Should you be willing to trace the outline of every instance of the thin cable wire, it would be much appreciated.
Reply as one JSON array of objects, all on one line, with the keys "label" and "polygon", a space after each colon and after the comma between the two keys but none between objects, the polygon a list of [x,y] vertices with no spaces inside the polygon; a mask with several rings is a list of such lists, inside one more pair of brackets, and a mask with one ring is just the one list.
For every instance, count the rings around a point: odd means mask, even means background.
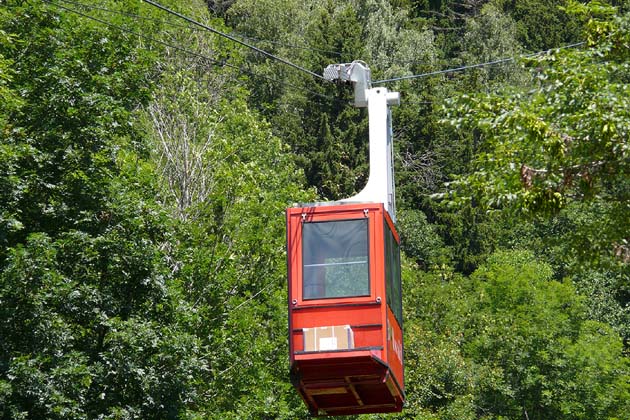
[{"label": "thin cable wire", "polygon": [[[118,10],[114,10],[99,6],[68,0],[60,0],[58,1],[76,6],[102,11],[109,13],[114,14],[125,16],[133,18],[162,23],[164,23],[164,20],[135,14]],[[172,23],[168,22],[173,26],[184,28],[187,28],[187,26]]]},{"label": "thin cable wire", "polygon": [[129,34],[137,36],[151,42],[159,44],[196,57],[204,59],[220,66],[226,66],[238,70],[242,70],[241,68],[223,61],[216,60],[206,56],[168,43],[163,41],[128,29],[112,23],[84,13],[53,2],[49,0],[45,0],[45,2],[56,7],[102,24]]},{"label": "thin cable wire", "polygon": [[[399,77],[374,81],[371,83],[375,85],[398,81],[421,78],[438,75],[456,72],[474,68],[477,68],[486,66],[499,64],[516,60],[516,58],[513,57],[509,58],[505,58],[487,62],[453,68],[449,69],[441,70],[420,74]],[[524,58],[530,58],[539,55],[545,54],[555,50],[573,48],[585,44],[585,41],[576,43],[550,49],[522,56]]]},{"label": "thin cable wire", "polygon": [[573,48],[584,45],[586,42],[584,41],[580,41],[582,42],[579,42],[549,49],[547,50],[537,52],[521,56],[524,58],[531,58],[540,55],[549,53],[555,50],[559,50]]},{"label": "thin cable wire", "polygon": [[300,93],[305,92],[309,93],[314,96],[331,101],[339,101],[339,99],[332,97],[298,86],[264,75],[258,74],[238,66],[222,61],[217,60],[195,52],[140,33],[133,31],[112,23],[86,14],[76,10],[53,2],[49,0],[44,0],[49,4],[75,14],[129,34],[137,36],[151,42],[159,44],[173,49],[180,52],[206,60],[218,66],[227,67],[234,69],[243,74],[255,77],[260,77],[277,84],[297,89]]},{"label": "thin cable wire", "polygon": [[328,81],[324,77],[305,68],[291,62],[285,59],[270,53],[227,34],[217,30],[211,27],[196,21],[193,19],[179,13],[151,0],[141,0],[147,3],[166,12],[185,20],[190,23],[205,29],[208,31],[230,40],[240,45],[244,46],[268,57],[307,74],[318,79]]},{"label": "thin cable wire", "polygon": [[[196,31],[206,31],[204,29],[163,20],[122,11],[114,10],[103,7],[83,3],[70,0],[58,0],[64,3],[95,10],[103,11],[107,13],[115,14],[142,20],[160,23],[167,23],[174,27],[189,29]],[[277,41],[251,37],[238,33],[232,32],[236,35],[241,38],[259,42],[264,42],[283,47],[302,50],[321,52],[333,55],[341,56],[342,53],[335,51],[326,50],[312,47],[289,44]]]}]

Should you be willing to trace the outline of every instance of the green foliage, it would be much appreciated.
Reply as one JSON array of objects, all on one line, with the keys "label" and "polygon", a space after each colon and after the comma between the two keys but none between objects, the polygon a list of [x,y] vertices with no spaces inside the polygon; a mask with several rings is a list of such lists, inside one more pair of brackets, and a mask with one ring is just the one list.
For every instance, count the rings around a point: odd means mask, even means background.
[{"label": "green foliage", "polygon": [[[627,95],[627,49],[617,47],[626,37],[627,16],[617,16],[611,8],[598,4],[592,7],[571,2],[568,9],[578,14],[586,23],[589,48],[546,55],[530,62],[537,85],[530,92],[482,96],[465,96],[450,112],[452,127],[471,130],[479,137],[480,146],[474,162],[474,170],[456,179],[450,186],[450,201],[466,209],[478,204],[485,210],[496,208],[511,210],[500,218],[508,222],[505,238],[513,238],[500,245],[534,250],[553,264],[557,277],[569,276],[589,298],[588,307],[592,317],[609,323],[626,338],[627,278],[626,233],[622,227],[628,224],[627,163],[627,107],[623,98]],[[615,282],[602,282],[598,272],[615,278]],[[529,214],[527,221],[515,216],[520,213]]]},{"label": "green foliage", "polygon": [[[2,101],[0,105],[0,123],[4,125],[5,123],[4,119],[8,113],[15,111],[22,102],[18,94],[9,87],[9,83],[12,81],[13,75],[12,64],[13,66],[13,60],[9,58],[11,49],[14,47],[14,36],[4,30],[0,30],[0,98]],[[0,12],[0,20],[5,20],[8,14],[8,10],[2,9]]]},{"label": "green foliage", "polygon": [[538,84],[535,90],[512,95],[466,96],[448,114],[453,126],[478,129],[482,136],[483,145],[476,159],[475,171],[452,183],[451,193],[456,202],[472,197],[486,208],[507,207],[522,208],[526,211],[552,211],[565,206],[569,201],[590,199],[619,202],[626,202],[625,184],[627,145],[624,140],[628,131],[628,109],[624,98],[628,95],[625,79],[627,72],[627,49],[619,49],[616,44],[625,42],[627,19],[619,17],[601,24],[590,23],[589,39],[598,40],[585,50],[564,51],[542,56],[533,61]]},{"label": "green foliage", "polygon": [[[431,411],[436,418],[453,418],[454,411],[461,418],[520,418],[526,414],[530,419],[621,418],[627,407],[629,364],[623,353],[622,340],[605,324],[588,320],[583,298],[579,297],[570,283],[561,283],[553,280],[550,266],[535,261],[528,252],[504,252],[495,254],[467,280],[457,276],[421,274],[405,278],[406,296],[405,306],[409,325],[406,340],[409,387],[409,405],[419,412]],[[433,418],[422,413],[421,418]]]},{"label": "green foliage", "polygon": [[517,22],[518,32],[518,37],[522,45],[529,51],[539,51],[557,47],[580,40],[580,27],[579,20],[573,15],[567,12],[565,6],[572,1],[562,0],[543,1],[537,0],[514,1],[506,0],[499,0],[495,2]]},{"label": "green foliage", "polygon": [[10,3],[8,15],[3,9],[1,27],[12,39],[8,57],[15,57],[12,77],[5,86],[13,92],[19,92],[23,104],[7,113],[2,128],[2,182],[0,274],[0,333],[1,418],[83,419],[88,418],[175,418],[191,391],[190,382],[200,367],[195,340],[173,323],[175,313],[169,297],[168,273],[161,249],[169,219],[155,201],[153,180],[138,169],[143,165],[133,111],[147,100],[155,70],[154,56],[122,34],[43,4]]},{"label": "green foliage", "polygon": [[590,317],[613,327],[627,342],[630,337],[630,332],[628,327],[630,326],[630,306],[626,303],[630,300],[628,296],[629,286],[627,270],[621,269],[615,270],[613,269],[605,270],[599,269],[576,273],[573,277],[576,287],[582,294],[588,298]]},{"label": "green foliage", "polygon": [[[570,285],[550,281],[551,271],[549,267],[531,262],[526,254],[497,254],[484,268],[475,273],[472,281],[481,281],[473,325],[484,333],[473,335],[464,346],[473,359],[486,361],[489,365],[501,369],[503,380],[489,385],[482,405],[504,413],[510,417],[526,411],[530,418],[595,418],[620,416],[625,408],[628,388],[619,378],[628,375],[628,362],[622,355],[622,342],[606,325],[586,320],[584,305]],[[585,372],[598,372],[591,381],[584,381]],[[595,342],[601,346],[596,355],[591,352]]]},{"label": "green foliage", "polygon": [[[462,60],[466,65],[481,62],[488,62],[518,56],[521,52],[522,46],[518,43],[516,35],[517,31],[515,22],[508,16],[489,3],[480,10],[479,15],[467,21],[465,33],[462,40]],[[471,89],[482,91],[492,91],[501,86],[510,85],[517,86],[524,83],[528,78],[526,72],[514,61],[471,70],[461,77],[471,79],[466,85]]]},{"label": "green foliage", "polygon": [[434,226],[429,223],[424,213],[418,211],[402,210],[398,216],[398,226],[401,236],[402,249],[407,256],[413,258],[415,262],[424,268],[433,267],[447,262],[447,252],[441,239],[438,235]]},{"label": "green foliage", "polygon": [[150,54],[132,48],[125,37],[119,33],[110,33],[100,27],[78,24],[71,16],[62,20],[46,7],[14,7],[3,23],[4,29],[15,37],[13,56],[24,56],[13,68],[12,90],[19,93],[24,103],[19,112],[10,114],[10,122],[3,127],[2,157],[3,179],[2,239],[21,241],[30,232],[44,231],[50,233],[74,226],[89,213],[96,213],[106,206],[102,193],[107,187],[107,181],[113,174],[117,145],[114,139],[135,135],[128,122],[133,108],[146,98],[146,87],[152,71],[149,60]]}]

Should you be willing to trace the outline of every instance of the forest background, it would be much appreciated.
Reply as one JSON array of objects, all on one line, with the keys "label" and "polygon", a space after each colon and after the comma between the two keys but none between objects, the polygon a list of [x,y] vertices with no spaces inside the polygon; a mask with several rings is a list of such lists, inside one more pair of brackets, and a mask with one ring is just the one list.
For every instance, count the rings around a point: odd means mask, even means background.
[{"label": "forest background", "polygon": [[[361,189],[367,175],[367,123],[365,111],[351,107],[352,87],[328,83],[138,1],[1,0],[0,9],[0,419],[307,419],[307,409],[289,383],[288,368],[284,210],[293,203],[344,198]],[[436,72],[440,73],[381,84],[402,94],[402,105],[394,110],[398,216],[403,245],[403,280],[407,403],[402,414],[364,418],[453,419],[627,419],[630,412],[630,185],[629,172],[630,84],[630,6],[627,1],[519,0],[229,0],[180,2],[165,0],[163,5],[319,74],[327,64],[364,60],[375,81]],[[439,71],[498,60],[502,62],[458,71]]]}]

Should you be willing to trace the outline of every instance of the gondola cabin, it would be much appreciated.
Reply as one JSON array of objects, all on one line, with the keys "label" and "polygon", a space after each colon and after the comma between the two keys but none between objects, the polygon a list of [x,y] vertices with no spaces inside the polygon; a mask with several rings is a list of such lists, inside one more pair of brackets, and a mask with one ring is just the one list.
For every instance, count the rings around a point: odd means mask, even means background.
[{"label": "gondola cabin", "polygon": [[399,246],[400,240],[393,222],[384,205],[380,203],[338,203],[327,205],[321,203],[290,208],[286,212],[287,226],[290,371],[292,381],[313,415],[338,415],[401,411],[404,400],[402,313]]}]

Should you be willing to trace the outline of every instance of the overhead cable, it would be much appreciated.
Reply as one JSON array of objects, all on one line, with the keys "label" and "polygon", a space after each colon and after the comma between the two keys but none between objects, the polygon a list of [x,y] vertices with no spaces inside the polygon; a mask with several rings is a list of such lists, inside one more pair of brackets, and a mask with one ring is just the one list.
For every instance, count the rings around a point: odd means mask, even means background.
[{"label": "overhead cable", "polygon": [[45,0],[47,3],[56,7],[67,11],[110,27],[121,31],[167,47],[190,54],[209,61],[221,66],[229,67],[240,70],[240,68],[223,61],[216,60],[201,54],[170,44],[166,42],[128,29],[99,18],[89,15],[79,11],[48,0]]},{"label": "overhead cable", "polygon": [[[456,72],[474,68],[482,67],[504,63],[517,60],[513,57],[508,58],[503,58],[492,61],[442,70],[413,75],[404,76],[393,78],[374,81],[371,83],[375,85],[405,80],[414,79]],[[548,53],[552,51],[577,47],[586,43],[584,42],[575,43],[530,54],[521,56],[523,58],[529,58]]]},{"label": "overhead cable", "polygon": [[[64,3],[76,6],[97,10],[112,14],[115,14],[141,20],[150,21],[161,23],[165,23],[164,20],[122,11],[109,9],[104,7],[93,5],[71,0],[58,0]],[[249,37],[240,33],[232,32],[232,34],[244,39],[246,39],[257,42],[263,42],[288,48],[295,49],[320,52],[333,55],[342,56],[341,52],[316,48],[305,45],[286,44],[288,43],[260,38]],[[177,24],[169,21],[168,24],[174,27],[185,28],[197,31],[202,31],[204,29],[181,24]]]},{"label": "overhead cable", "polygon": [[256,77],[260,77],[279,84],[297,89],[301,92],[307,92],[314,96],[331,101],[338,101],[338,99],[314,91],[263,75],[255,73],[251,71],[235,65],[228,63],[224,60],[217,60],[204,55],[143,34],[95,17],[65,6],[53,2],[49,0],[45,0],[48,4],[102,24],[129,34],[134,35],[153,43],[156,43],[183,53],[192,56],[208,61],[218,66],[231,68],[236,70],[241,73]]},{"label": "overhead cable", "polygon": [[318,79],[326,80],[323,76],[313,72],[303,67],[289,61],[236,38],[230,35],[215,29],[211,27],[179,13],[160,4],[151,0],[141,0],[147,3],[166,12],[215,34],[216,34],[248,48],[272,59],[282,63]]}]

